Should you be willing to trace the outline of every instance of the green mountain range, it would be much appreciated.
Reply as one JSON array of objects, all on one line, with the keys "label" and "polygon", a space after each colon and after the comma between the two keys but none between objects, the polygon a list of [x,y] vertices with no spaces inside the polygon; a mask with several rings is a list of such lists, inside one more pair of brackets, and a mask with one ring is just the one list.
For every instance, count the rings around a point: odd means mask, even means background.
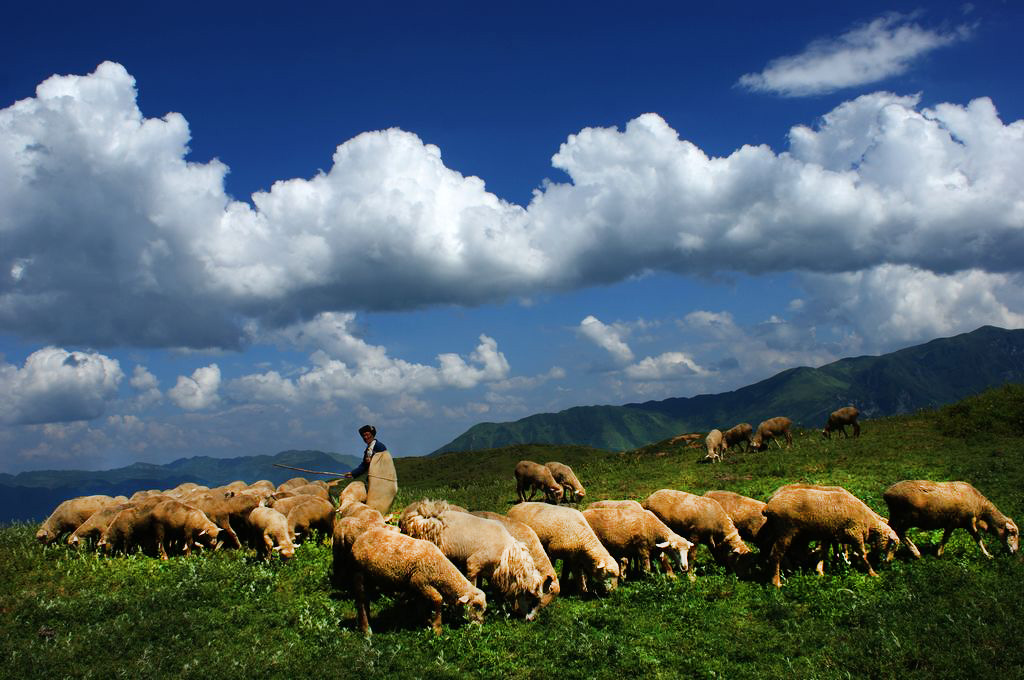
[{"label": "green mountain range", "polygon": [[0,474],[0,522],[43,519],[62,501],[80,495],[100,494],[129,496],[139,490],[172,488],[184,482],[194,482],[212,487],[238,480],[249,482],[266,479],[278,484],[293,477],[302,476],[312,479],[321,477],[274,466],[280,464],[320,471],[343,472],[353,469],[360,461],[358,457],[308,450],[290,450],[271,455],[261,455],[230,458],[216,458],[201,456],[180,459],[165,465],[138,463],[118,469],[99,471],[63,470],[30,471],[16,475]]},{"label": "green mountain range", "polygon": [[632,449],[682,433],[724,429],[744,421],[756,426],[762,419],[787,415],[797,426],[822,428],[830,412],[844,405],[856,405],[865,419],[902,414],[946,404],[1007,382],[1024,382],[1024,329],[1006,330],[986,325],[970,333],[936,340],[883,355],[842,359],[818,368],[800,367],[787,370],[758,383],[731,392],[629,404],[576,407],[556,413],[535,414],[514,422],[478,424],[431,454],[494,448],[531,443],[574,444],[609,450]]}]

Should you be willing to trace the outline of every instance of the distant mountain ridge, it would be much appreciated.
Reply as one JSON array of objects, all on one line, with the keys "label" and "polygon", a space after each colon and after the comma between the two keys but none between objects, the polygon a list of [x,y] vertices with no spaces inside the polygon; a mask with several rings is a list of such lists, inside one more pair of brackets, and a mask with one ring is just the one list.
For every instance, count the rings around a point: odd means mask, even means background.
[{"label": "distant mountain ridge", "polygon": [[556,413],[535,414],[514,422],[478,424],[429,455],[532,443],[575,444],[610,450],[629,450],[685,432],[728,427],[743,421],[756,426],[761,420],[778,415],[788,416],[800,427],[821,427],[832,410],[852,403],[868,418],[902,414],[946,404],[1008,382],[1024,382],[1024,329],[1010,330],[985,326],[969,333],[939,339],[879,356],[845,358],[819,368],[801,367],[785,370],[763,381],[730,392],[621,405],[583,406]]},{"label": "distant mountain ridge", "polygon": [[312,450],[288,450],[276,454],[225,458],[199,456],[180,459],[164,465],[137,463],[125,467],[103,471],[57,470],[24,472],[17,475],[0,474],[0,522],[44,519],[62,500],[81,495],[100,494],[129,496],[136,491],[148,489],[167,489],[188,481],[212,487],[226,484],[239,479],[248,482],[266,479],[278,484],[292,477],[323,478],[314,475],[277,467],[275,463],[319,471],[344,472],[354,468],[360,462],[360,458]]}]

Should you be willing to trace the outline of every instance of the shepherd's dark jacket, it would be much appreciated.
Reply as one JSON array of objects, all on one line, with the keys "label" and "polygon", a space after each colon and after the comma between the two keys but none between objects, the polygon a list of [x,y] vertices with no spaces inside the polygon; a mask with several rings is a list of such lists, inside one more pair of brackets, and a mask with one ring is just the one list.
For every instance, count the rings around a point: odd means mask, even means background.
[{"label": "shepherd's dark jacket", "polygon": [[357,477],[368,471],[370,463],[374,455],[382,451],[386,451],[387,447],[379,440],[375,439],[369,447],[365,450],[362,462],[354,469],[350,473],[352,477]]}]

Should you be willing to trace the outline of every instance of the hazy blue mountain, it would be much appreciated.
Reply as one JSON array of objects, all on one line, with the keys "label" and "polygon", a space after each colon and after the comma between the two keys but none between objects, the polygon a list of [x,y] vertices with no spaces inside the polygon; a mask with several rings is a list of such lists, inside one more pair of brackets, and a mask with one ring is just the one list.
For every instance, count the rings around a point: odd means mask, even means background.
[{"label": "hazy blue mountain", "polygon": [[56,470],[26,472],[16,475],[0,474],[0,522],[44,519],[61,501],[80,495],[101,494],[129,496],[137,490],[172,488],[183,482],[194,482],[213,487],[240,480],[251,483],[264,478],[278,484],[297,475],[311,479],[323,477],[277,467],[276,463],[320,471],[344,472],[356,467],[360,458],[309,450],[304,451],[290,450],[275,454],[229,458],[216,458],[201,456],[180,459],[165,465],[138,463],[125,467],[104,471]]},{"label": "hazy blue mountain", "polygon": [[986,326],[972,332],[936,340],[880,356],[846,358],[818,368],[801,367],[789,369],[760,382],[730,392],[632,404],[577,407],[557,413],[535,414],[514,422],[477,424],[433,453],[495,448],[525,443],[576,444],[611,450],[632,449],[685,432],[727,428],[742,421],[756,426],[763,419],[784,414],[803,427],[822,427],[830,411],[853,403],[866,418],[900,414],[942,405],[1008,382],[1024,382],[1024,330],[1008,330]]}]

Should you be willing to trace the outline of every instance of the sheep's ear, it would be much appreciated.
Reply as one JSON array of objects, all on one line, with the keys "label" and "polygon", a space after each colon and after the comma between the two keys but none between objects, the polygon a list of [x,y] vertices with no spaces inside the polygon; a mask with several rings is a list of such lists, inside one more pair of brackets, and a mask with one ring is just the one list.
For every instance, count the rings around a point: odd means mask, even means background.
[{"label": "sheep's ear", "polygon": [[466,594],[462,596],[456,601],[460,604],[466,604],[468,603],[470,598],[469,594]]},{"label": "sheep's ear", "polygon": [[656,547],[664,549],[665,548],[669,547],[670,543],[669,541],[664,541],[656,544]]},{"label": "sheep's ear", "polygon": [[548,575],[544,580],[542,587],[542,592],[546,594],[546,593],[550,592],[552,586],[554,582],[553,576]]},{"label": "sheep's ear", "polygon": [[199,536],[203,536],[207,534],[207,530],[203,529],[199,534]]}]

